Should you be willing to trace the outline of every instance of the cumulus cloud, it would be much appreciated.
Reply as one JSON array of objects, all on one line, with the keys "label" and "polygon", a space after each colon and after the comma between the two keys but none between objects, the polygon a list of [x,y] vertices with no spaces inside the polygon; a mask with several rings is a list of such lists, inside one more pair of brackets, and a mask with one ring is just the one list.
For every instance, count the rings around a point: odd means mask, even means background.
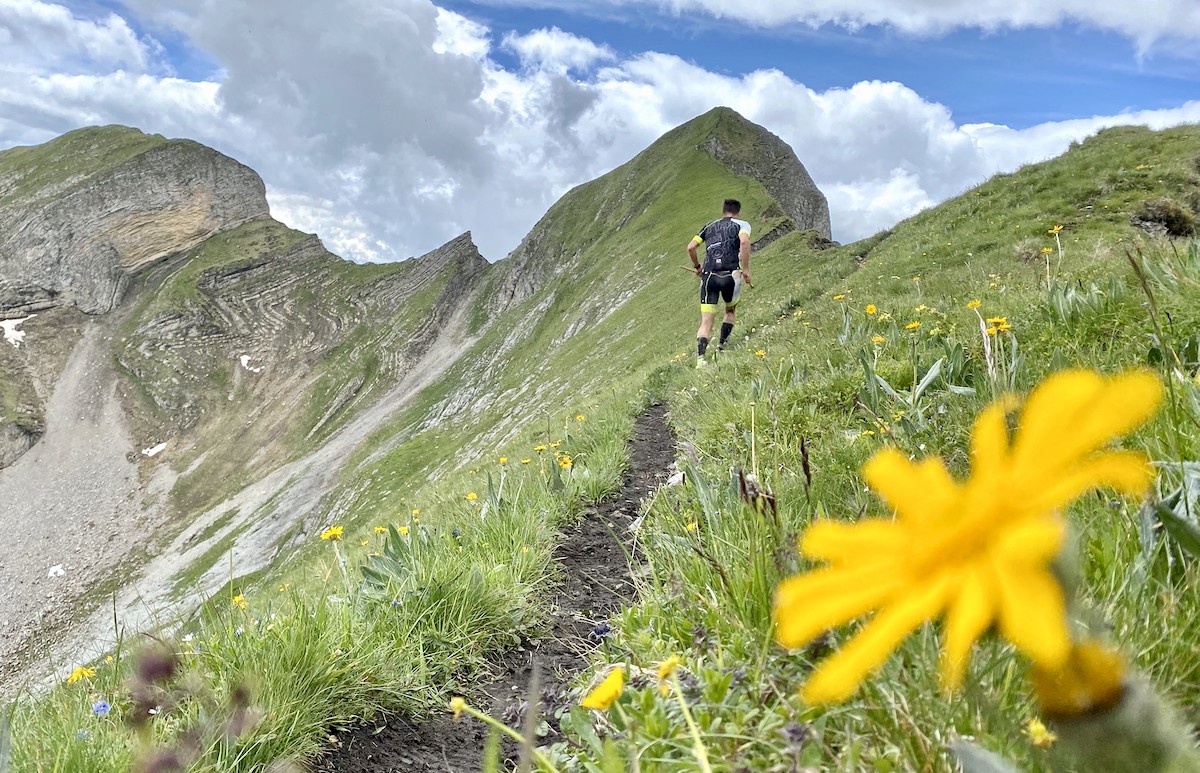
[{"label": "cumulus cloud", "polygon": [[600,61],[616,59],[615,53],[608,46],[601,46],[588,39],[565,32],[556,27],[535,30],[525,35],[510,33],[504,38],[504,47],[518,55],[525,67],[540,68],[559,73],[565,73],[569,70],[585,71]]},{"label": "cumulus cloud", "polygon": [[75,17],[67,7],[38,0],[0,0],[0,48],[4,53],[0,72],[28,71],[46,73],[58,68],[83,66],[116,67],[139,71],[147,69],[150,52],[124,19],[113,13],[94,20]]},{"label": "cumulus cloud", "polygon": [[[251,4],[212,0],[129,0],[143,27],[183,35],[221,66],[215,80],[195,82],[152,74],[167,70],[152,43],[130,38],[149,58],[143,72],[125,68],[120,53],[67,60],[32,56],[30,69],[0,81],[0,146],[39,141],[83,124],[116,122],[205,142],[246,162],[265,176],[274,213],[292,226],[319,233],[332,250],[355,260],[392,260],[426,252],[469,228],[491,260],[504,256],[563,192],[628,160],[667,130],[718,104],[729,105],[790,143],[830,200],[835,238],[845,241],[865,236],[984,180],[989,175],[1061,153],[1071,141],[1120,122],[1162,126],[1200,120],[1200,101],[1174,108],[1043,124],[1022,130],[996,125],[959,125],[947,109],[897,82],[870,81],[818,92],[773,69],[735,75],[712,72],[676,56],[651,52],[623,58],[595,42],[551,28],[506,37],[498,44],[517,55],[522,66],[506,70],[493,56],[493,37],[487,26],[423,0],[349,0],[335,8],[319,0],[258,0]],[[63,18],[60,7],[36,0],[0,0],[0,8],[24,8],[22,19]],[[65,24],[86,40],[96,30],[130,30],[124,19],[89,21],[68,15]],[[26,21],[11,39],[46,40],[41,22]],[[842,0],[842,8],[874,8],[873,0]]]}]

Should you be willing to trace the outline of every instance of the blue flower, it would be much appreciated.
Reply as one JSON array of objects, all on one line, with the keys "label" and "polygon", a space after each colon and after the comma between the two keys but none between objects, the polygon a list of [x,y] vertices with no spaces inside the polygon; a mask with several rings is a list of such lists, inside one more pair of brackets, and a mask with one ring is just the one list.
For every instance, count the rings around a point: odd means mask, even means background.
[{"label": "blue flower", "polygon": [[401,606],[401,602],[398,600],[393,600],[391,603],[392,607],[395,608]]},{"label": "blue flower", "polygon": [[110,704],[104,700],[99,700],[92,705],[92,710],[95,715],[102,717],[107,716],[111,710]]}]

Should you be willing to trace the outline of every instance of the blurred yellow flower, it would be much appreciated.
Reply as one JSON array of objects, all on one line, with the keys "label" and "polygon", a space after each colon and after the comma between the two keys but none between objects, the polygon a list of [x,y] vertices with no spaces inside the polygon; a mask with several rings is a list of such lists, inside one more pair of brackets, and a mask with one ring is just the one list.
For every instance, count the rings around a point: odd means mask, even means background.
[{"label": "blurred yellow flower", "polygon": [[766,354],[765,350],[759,349],[754,352],[754,356],[758,358],[765,358]]},{"label": "blurred yellow flower", "polygon": [[658,688],[661,695],[665,698],[669,693],[669,685],[667,680],[675,671],[681,663],[681,659],[674,655],[661,663],[658,668]]},{"label": "blurred yellow flower", "polygon": [[465,699],[459,696],[456,696],[451,698],[449,706],[453,714],[454,719],[459,719],[467,706]]},{"label": "blurred yellow flower", "polygon": [[1040,719],[1036,718],[1030,718],[1026,724],[1025,733],[1032,745],[1038,748],[1048,748],[1054,744],[1057,739],[1057,735],[1050,731]]},{"label": "blurred yellow flower", "polygon": [[402,525],[398,527],[397,532],[402,536],[408,536],[410,532],[409,527]]},{"label": "blurred yellow flower", "polygon": [[248,607],[248,603],[243,594],[236,594],[231,600],[231,604],[235,607],[241,610],[246,610]]},{"label": "blurred yellow flower", "polygon": [[920,282],[922,277],[920,276],[922,275],[917,274],[912,277],[912,281],[916,282]]},{"label": "blurred yellow flower", "polygon": [[1047,246],[1041,248],[1041,254],[1049,254],[1054,252],[1054,248]]},{"label": "blurred yellow flower", "polygon": [[966,308],[970,310],[978,309],[982,305],[980,299],[975,299],[970,301],[966,304]]},{"label": "blurred yellow flower", "polygon": [[1048,233],[1052,234],[1056,234],[1061,232],[1065,228],[1060,224],[1056,224],[1054,227],[1048,230]]},{"label": "blurred yellow flower", "polygon": [[986,324],[996,326],[1007,323],[1007,318],[1003,316],[996,316],[994,317],[990,317],[986,319]]},{"label": "blurred yellow flower", "polygon": [[1067,718],[1110,709],[1118,703],[1123,693],[1127,673],[1124,659],[1118,651],[1096,640],[1089,639],[1072,645],[1070,654],[1065,663],[1057,668],[1034,667],[1032,674],[1034,691],[1043,712],[1048,715]]},{"label": "blurred yellow flower", "polygon": [[565,469],[569,469],[573,466],[573,462],[570,456],[566,454],[562,454],[558,461],[560,468]]},{"label": "blurred yellow flower", "polygon": [[905,329],[909,331],[914,331],[920,328],[921,324],[920,321],[912,321],[905,326]]},{"label": "blurred yellow flower", "polygon": [[694,532],[698,530],[698,523],[694,521],[687,523],[685,528],[689,532]]},{"label": "blurred yellow flower", "polygon": [[522,554],[527,554],[530,552],[530,548],[527,546],[523,546],[521,550]]},{"label": "blurred yellow flower", "polygon": [[997,328],[993,326],[987,327],[985,332],[989,337],[997,335]]},{"label": "blurred yellow flower", "polygon": [[878,310],[875,304],[868,304],[865,308],[865,313],[868,315],[875,315]]},{"label": "blurred yellow flower", "polygon": [[376,534],[386,534],[388,530],[386,526],[377,526],[372,530]]},{"label": "blurred yellow flower", "polygon": [[577,414],[575,417],[576,422],[583,422],[587,419],[586,418],[583,414]]},{"label": "blurred yellow flower", "polygon": [[278,591],[281,593],[286,592],[290,587],[289,583],[283,583],[278,586]]},{"label": "blurred yellow flower", "polygon": [[530,464],[532,460],[529,458],[525,458],[521,459],[521,465],[526,465]]},{"label": "blurred yellow flower", "polygon": [[555,449],[559,448],[562,444],[562,440],[558,440],[551,443],[550,444],[550,448]]},{"label": "blurred yellow flower", "polygon": [[465,495],[465,499],[468,501],[477,501],[478,497],[477,493],[472,491]]},{"label": "blurred yellow flower", "polygon": [[411,511],[412,516],[415,518],[415,517],[419,517],[421,513],[421,509],[419,508],[413,508]]},{"label": "blurred yellow flower", "polygon": [[602,711],[607,710],[622,694],[624,687],[624,669],[620,666],[615,666],[610,671],[608,675],[600,684],[587,694],[580,703],[580,707]]},{"label": "blurred yellow flower", "polygon": [[874,335],[871,339],[873,343],[878,345],[882,344],[886,342],[886,340],[883,336],[879,335]]},{"label": "blurred yellow flower", "polygon": [[775,599],[776,637],[786,647],[801,647],[827,631],[877,609],[862,631],[818,667],[802,691],[810,705],[843,701],[922,622],[945,616],[942,679],[951,689],[960,685],[973,642],[993,625],[1039,668],[1060,673],[1071,653],[1063,592],[1052,566],[1066,538],[1067,523],[1058,511],[1088,490],[1107,486],[1131,495],[1143,494],[1154,476],[1147,457],[1139,452],[1104,450],[1107,443],[1144,423],[1156,410],[1163,394],[1159,378],[1147,371],[1132,371],[1109,378],[1088,370],[1068,370],[1050,377],[1028,396],[1011,441],[1006,416],[1017,404],[1012,398],[992,403],[977,419],[971,435],[971,477],[961,482],[954,480],[939,456],[914,462],[896,448],[880,451],[863,467],[865,481],[895,509],[895,517],[867,519],[852,523],[820,520],[806,530],[800,546],[805,557],[830,565],[790,578],[778,587]]},{"label": "blurred yellow flower", "polygon": [[323,531],[320,536],[321,540],[326,541],[338,541],[342,539],[344,529],[342,525],[333,525]]},{"label": "blurred yellow flower", "polygon": [[364,547],[369,545],[370,544],[370,540],[365,538],[360,540],[360,546]]},{"label": "blurred yellow flower", "polygon": [[84,679],[92,679],[97,673],[95,669],[89,667],[77,666],[66,678],[66,684],[73,684]]},{"label": "blurred yellow flower", "polygon": [[929,307],[924,304],[921,304],[915,308],[915,312],[920,313],[929,310]]},{"label": "blurred yellow flower", "polygon": [[508,457],[501,456],[503,457],[499,457],[499,464],[503,466],[508,464]]},{"label": "blurred yellow flower", "polygon": [[547,450],[548,446],[544,444],[540,445],[536,445],[534,449],[536,453],[542,453]]},{"label": "blurred yellow flower", "polygon": [[836,301],[841,301],[845,299],[846,295],[844,294],[837,294],[833,295],[833,300]]}]

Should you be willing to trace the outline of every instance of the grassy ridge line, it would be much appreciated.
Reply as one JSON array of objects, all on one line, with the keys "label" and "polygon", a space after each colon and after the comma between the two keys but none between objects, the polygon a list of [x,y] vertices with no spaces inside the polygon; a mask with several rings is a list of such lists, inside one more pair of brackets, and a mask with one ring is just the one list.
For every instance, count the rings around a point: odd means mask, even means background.
[{"label": "grassy ridge line", "polygon": [[[772,591],[782,578],[804,567],[795,551],[796,537],[813,518],[852,519],[886,509],[864,488],[858,471],[872,452],[893,445],[916,457],[941,453],[959,475],[967,466],[966,440],[973,417],[1000,390],[1026,391],[1052,371],[1077,364],[1109,372],[1152,362],[1154,325],[1119,239],[1130,240],[1129,217],[1146,197],[1193,193],[1200,129],[1186,127],[1161,133],[1125,129],[1102,133],[1062,158],[1000,178],[898,226],[888,238],[847,248],[868,255],[861,269],[837,281],[799,274],[794,296],[772,311],[758,305],[750,345],[701,371],[674,365],[657,377],[669,385],[675,428],[697,454],[689,487],[658,499],[646,522],[644,546],[653,569],[636,606],[624,612],[597,667],[623,661],[652,670],[671,654],[683,656],[693,716],[718,769],[955,770],[945,745],[957,734],[970,735],[1031,771],[1050,770],[1053,757],[1031,745],[1021,730],[1032,713],[1021,662],[993,640],[978,649],[966,690],[947,697],[937,684],[937,629],[924,626],[848,704],[823,711],[803,706],[796,693],[813,663],[856,630],[839,631],[807,652],[786,653],[772,643],[770,610]],[[1162,548],[1150,552],[1140,539],[1137,504],[1107,496],[1082,498],[1069,512],[1084,558],[1082,573],[1092,613],[1161,689],[1183,707],[1200,706],[1200,659],[1194,645],[1200,635],[1200,568],[1195,561],[1178,563],[1168,576]],[[653,686],[632,690],[606,718],[614,723],[623,766],[638,756],[641,771],[693,769],[692,738],[672,701],[659,698]],[[1174,350],[1185,351],[1200,333],[1194,300],[1200,268],[1200,244],[1132,243],[1162,280],[1151,284]],[[1195,459],[1199,452],[1200,386],[1177,384],[1176,405],[1127,441],[1163,462]],[[781,504],[779,522],[742,503],[727,484],[732,466],[755,468]],[[596,739],[592,715],[574,712],[575,746],[556,750],[562,766],[599,766],[610,753]],[[985,317],[1006,316],[1015,331],[995,337],[1003,383],[993,384],[988,377],[979,320],[965,305],[977,298]],[[943,356],[945,373],[917,403],[900,402],[869,386],[877,373],[898,390],[907,390]],[[1047,229],[1064,222],[1062,261],[1054,252],[1048,282],[1039,248],[1056,244]],[[1109,193],[1085,199],[1100,169]],[[802,438],[814,478],[809,489],[803,472]],[[949,385],[975,387],[975,397],[953,393]],[[1200,363],[1187,361],[1183,373],[1194,378]],[[1035,246],[1038,262],[1021,260]],[[1167,466],[1162,488],[1175,482]]]}]

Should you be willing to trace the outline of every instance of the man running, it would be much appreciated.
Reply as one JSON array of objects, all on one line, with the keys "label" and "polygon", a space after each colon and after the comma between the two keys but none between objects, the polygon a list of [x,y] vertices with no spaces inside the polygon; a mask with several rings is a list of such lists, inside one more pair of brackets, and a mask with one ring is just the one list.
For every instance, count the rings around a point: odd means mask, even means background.
[{"label": "man running", "polygon": [[[687,250],[697,276],[701,277],[700,290],[701,323],[697,333],[697,358],[702,363],[710,340],[719,300],[725,303],[724,321],[721,328],[718,348],[723,351],[734,326],[735,311],[743,281],[750,284],[749,264],[751,227],[748,222],[737,218],[741,208],[740,202],[734,199],[725,199],[723,206],[723,217],[706,225],[688,244]],[[702,242],[706,247],[706,257],[702,268],[697,256],[698,247]]]}]

